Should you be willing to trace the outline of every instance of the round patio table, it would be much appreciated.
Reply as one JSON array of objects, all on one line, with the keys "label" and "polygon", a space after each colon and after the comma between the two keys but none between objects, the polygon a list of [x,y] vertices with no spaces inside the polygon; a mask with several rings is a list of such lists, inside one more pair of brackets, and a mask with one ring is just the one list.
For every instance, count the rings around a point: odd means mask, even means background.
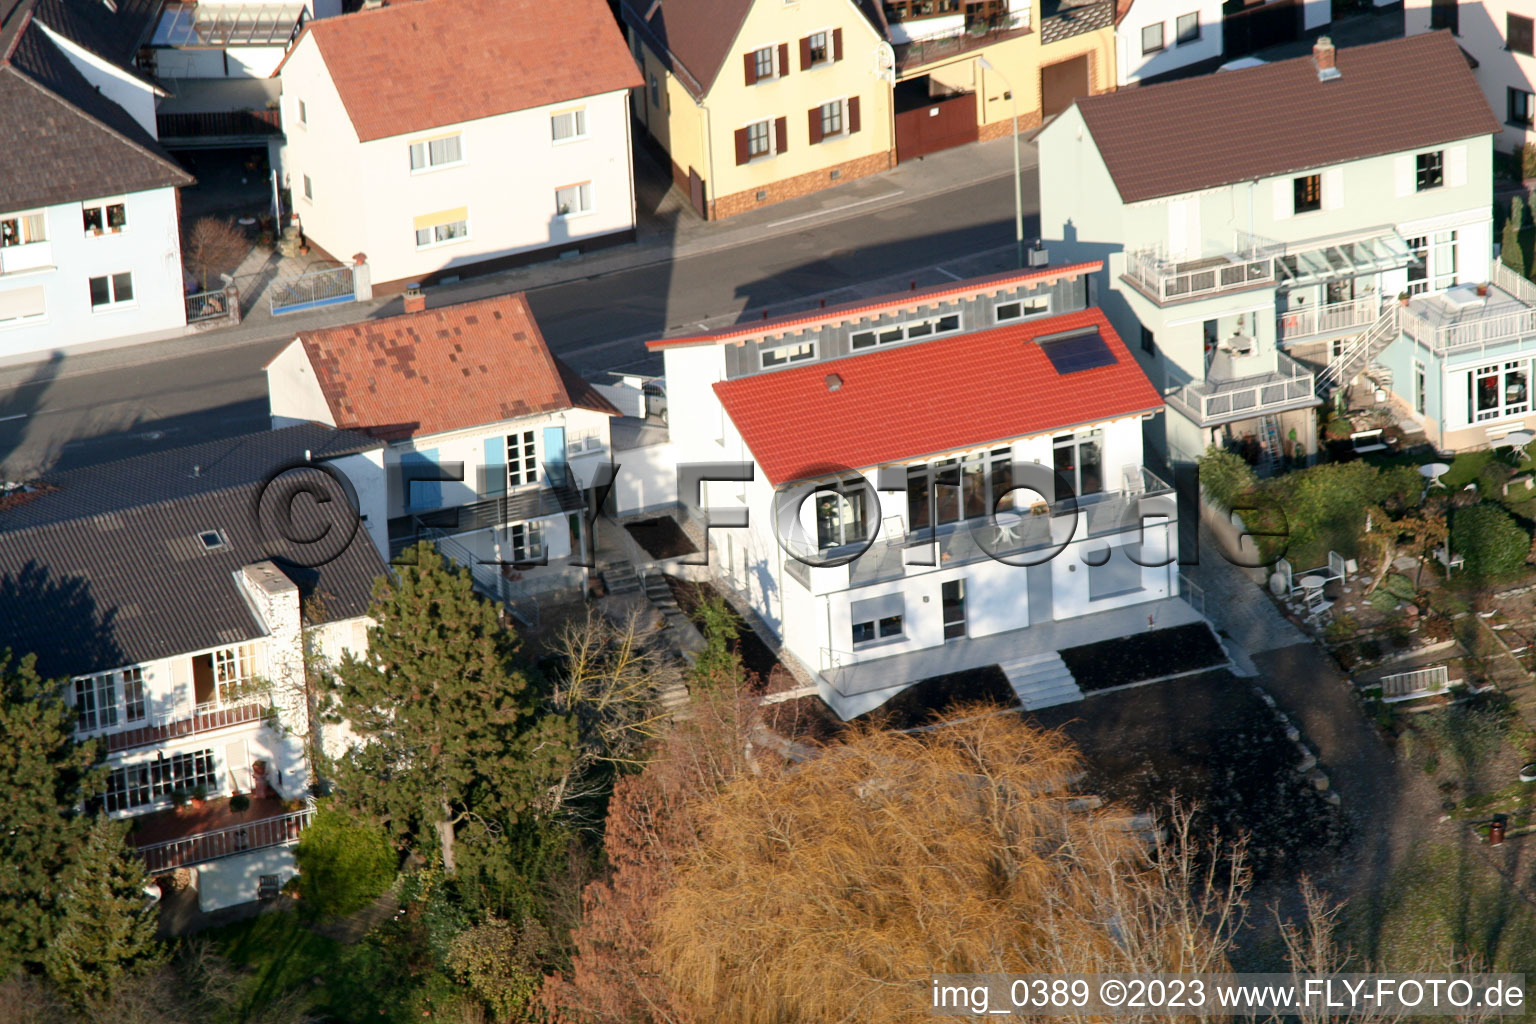
[{"label": "round patio table", "polygon": [[1303,588],[1307,590],[1313,590],[1320,589],[1326,585],[1326,578],[1316,575],[1309,575],[1300,578],[1297,582]]}]

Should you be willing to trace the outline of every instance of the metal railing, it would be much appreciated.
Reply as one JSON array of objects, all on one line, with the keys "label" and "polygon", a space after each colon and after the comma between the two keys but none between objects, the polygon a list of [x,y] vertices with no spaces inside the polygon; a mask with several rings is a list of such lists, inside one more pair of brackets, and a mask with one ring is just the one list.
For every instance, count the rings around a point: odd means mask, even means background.
[{"label": "metal railing", "polygon": [[1206,603],[1204,589],[1194,582],[1185,574],[1180,571],[1178,578],[1179,596],[1183,599],[1197,612],[1203,616],[1206,612]]},{"label": "metal railing", "polygon": [[1448,685],[1448,668],[1444,664],[1385,676],[1380,681],[1383,700],[1400,700],[1444,691]]},{"label": "metal railing", "polygon": [[223,706],[213,703],[198,705],[189,716],[183,712],[170,712],[157,716],[146,724],[105,735],[107,750],[111,753],[146,745],[156,745],[174,739],[262,720],[269,711],[269,706],[259,700],[230,706]]},{"label": "metal railing", "polygon": [[[1144,468],[1139,470],[1137,486],[1080,497],[1074,502],[1043,503],[1011,515],[985,516],[949,524],[933,529],[920,529],[890,540],[877,541],[849,565],[849,586],[863,586],[991,559],[1002,560],[1061,544],[1067,533],[1052,526],[1068,514],[1078,516],[1073,542],[1140,529],[1141,523],[1141,500],[1171,493],[1172,487]],[[1171,503],[1156,513],[1173,520],[1175,511]]]},{"label": "metal railing", "polygon": [[1021,33],[1030,29],[1028,12],[1017,12],[969,23],[948,33],[913,39],[910,43],[897,43],[894,47],[897,69],[903,71],[937,60],[949,58],[978,47],[991,44],[1012,34]]},{"label": "metal railing", "polygon": [[139,847],[137,852],[151,875],[256,850],[295,844],[312,819],[313,808],[306,808],[272,817],[241,823],[186,837]]},{"label": "metal railing", "polygon": [[1227,381],[1190,383],[1165,395],[1165,400],[1199,423],[1246,418],[1315,403],[1315,379],[1313,373],[1284,353],[1276,353],[1278,370],[1258,376]]},{"label": "metal railing", "polygon": [[1403,307],[1400,323],[1404,334],[1438,354],[1443,354],[1454,350],[1500,344],[1536,336],[1536,308],[1524,308],[1490,316],[1473,318],[1462,322],[1437,325],[1432,323],[1411,306]]},{"label": "metal railing", "polygon": [[210,136],[261,136],[281,134],[280,112],[276,109],[248,109],[228,111],[188,113],[159,113],[156,116],[158,138],[192,138]]},{"label": "metal railing", "polygon": [[1398,337],[1400,306],[1389,303],[1383,307],[1381,314],[1373,325],[1355,339],[1317,375],[1317,387],[1320,393],[1333,386],[1343,384],[1363,369],[1388,345]]},{"label": "metal railing", "polygon": [[1513,270],[1500,260],[1492,260],[1490,275],[1492,284],[1523,302],[1536,305],[1536,284]]},{"label": "metal railing", "polygon": [[355,300],[354,268],[350,265],[306,272],[296,277],[273,279],[269,291],[270,313],[278,315]]},{"label": "metal railing", "polygon": [[1291,341],[1314,336],[1322,336],[1370,326],[1380,317],[1383,307],[1379,295],[1354,300],[1317,306],[1299,308],[1277,314],[1277,336],[1280,341]]},{"label": "metal railing", "polygon": [[1127,250],[1125,276],[1160,304],[1185,301],[1220,293],[1228,290],[1273,284],[1275,280],[1274,260],[1278,253],[1269,249],[1249,249],[1184,260],[1169,259],[1159,248]]},{"label": "metal railing", "polygon": [[[189,324],[208,320],[230,317],[231,297],[224,288],[190,294],[186,296],[186,317]],[[235,292],[234,301],[238,302],[238,292]]]}]

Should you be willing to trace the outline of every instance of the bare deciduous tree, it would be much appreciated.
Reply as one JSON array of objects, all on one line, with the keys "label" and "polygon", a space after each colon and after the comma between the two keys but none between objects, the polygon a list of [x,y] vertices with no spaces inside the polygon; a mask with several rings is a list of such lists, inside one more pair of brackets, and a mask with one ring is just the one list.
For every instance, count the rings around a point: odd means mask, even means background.
[{"label": "bare deciduous tree", "polygon": [[210,276],[233,271],[251,248],[251,243],[230,218],[203,217],[195,222],[188,233],[183,248],[183,257],[188,267],[198,276],[203,291],[208,290]]}]

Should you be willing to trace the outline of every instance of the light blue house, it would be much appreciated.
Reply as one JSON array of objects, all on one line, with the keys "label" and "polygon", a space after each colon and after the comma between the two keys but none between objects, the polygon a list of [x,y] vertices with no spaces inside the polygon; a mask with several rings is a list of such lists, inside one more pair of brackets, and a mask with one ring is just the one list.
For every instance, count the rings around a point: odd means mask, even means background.
[{"label": "light blue house", "polygon": [[1485,297],[1476,293],[1491,278],[1492,138],[1500,129],[1452,35],[1442,32],[1336,51],[1325,36],[1308,57],[1079,100],[1039,133],[1042,231],[1054,258],[1105,260],[1101,304],[1164,393],[1169,410],[1150,444],[1173,462],[1191,461],[1212,444],[1254,441],[1269,464],[1288,447],[1303,455],[1316,451],[1316,408],[1334,388],[1352,383],[1384,391],[1397,416],[1414,418],[1443,447],[1473,447],[1488,441],[1487,426],[1510,430],[1529,412],[1529,365],[1514,358],[1528,332],[1536,353],[1536,312],[1524,287],[1499,275]]}]

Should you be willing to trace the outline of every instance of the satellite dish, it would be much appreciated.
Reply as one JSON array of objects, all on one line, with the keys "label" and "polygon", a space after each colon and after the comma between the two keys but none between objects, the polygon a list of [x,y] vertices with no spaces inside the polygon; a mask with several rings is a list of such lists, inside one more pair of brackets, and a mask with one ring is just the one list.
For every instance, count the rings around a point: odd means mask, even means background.
[{"label": "satellite dish", "polygon": [[883,40],[876,44],[875,53],[875,76],[890,84],[894,84],[895,76],[895,60],[894,47],[887,41]]}]

